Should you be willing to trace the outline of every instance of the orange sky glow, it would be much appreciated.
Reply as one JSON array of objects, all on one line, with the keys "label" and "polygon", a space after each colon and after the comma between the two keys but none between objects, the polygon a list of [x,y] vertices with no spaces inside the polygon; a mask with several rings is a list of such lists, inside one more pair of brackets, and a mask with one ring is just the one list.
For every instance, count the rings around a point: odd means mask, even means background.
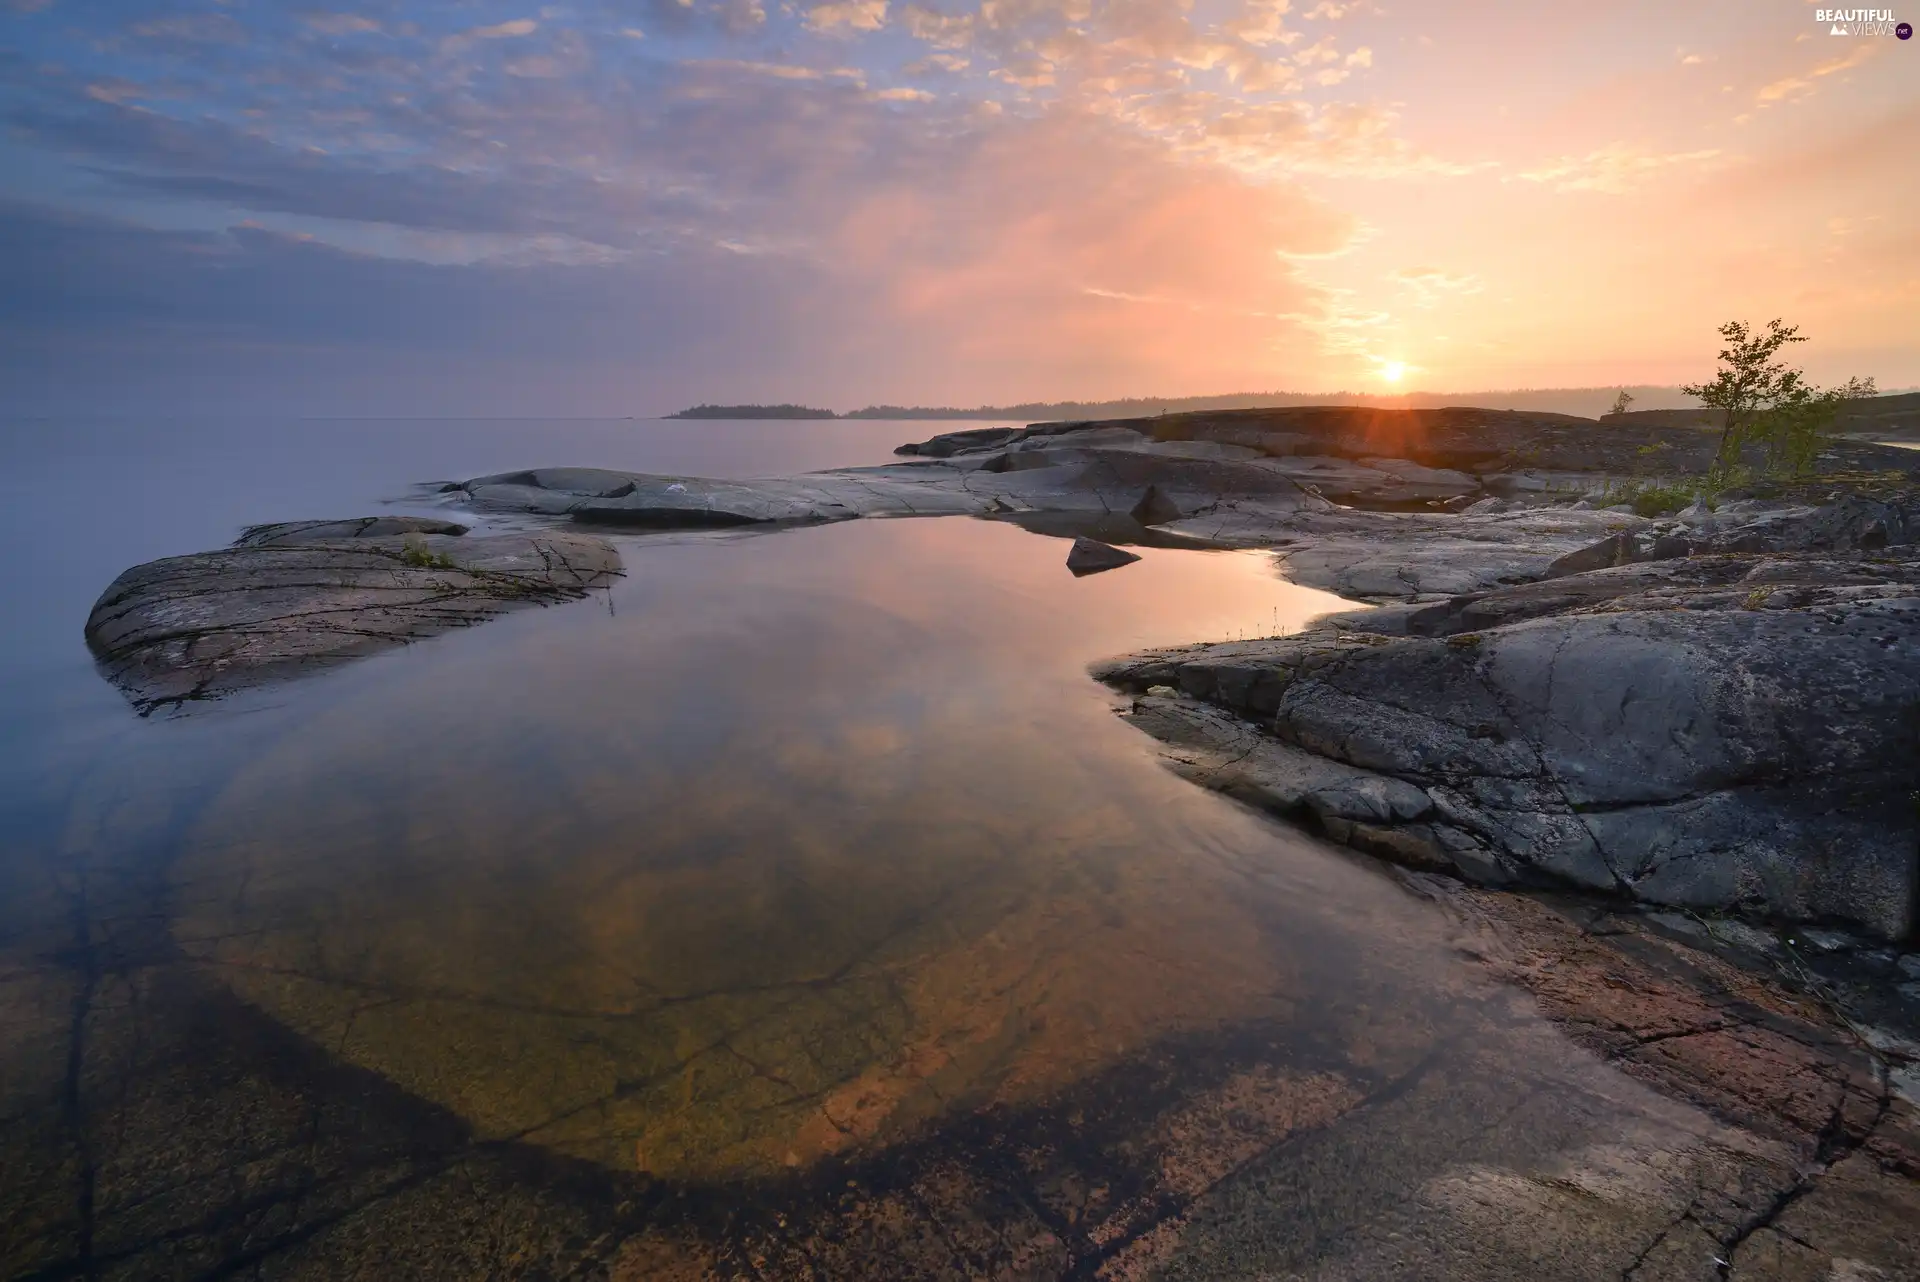
[{"label": "orange sky glow", "polygon": [[952,404],[1266,390],[1451,390],[1696,381],[1711,370],[1721,321],[1785,316],[1813,340],[1795,353],[1822,382],[1869,374],[1885,388],[1920,384],[1920,43],[1865,29],[1838,34],[1800,0],[1704,0],[1697,4],[1144,0],[590,0],[569,4],[336,1],[326,12],[137,0],[111,12],[73,0],[13,0],[0,31],[19,68],[1,211],[21,252],[15,303],[0,313],[21,398],[53,404],[100,386],[99,369],[163,402],[188,387],[304,388],[327,405],[663,412],[694,400]]},{"label": "orange sky glow", "polygon": [[[1298,66],[1275,94],[1147,93],[1218,53],[1194,33],[1190,7],[1145,4],[1049,60],[1060,91],[1047,112],[943,191],[901,204],[880,196],[849,219],[848,232],[890,275],[901,314],[950,327],[964,365],[996,370],[1009,394],[1195,393],[1245,388],[1473,388],[1695,381],[1711,364],[1721,320],[1785,315],[1813,337],[1802,358],[1822,377],[1875,374],[1884,386],[1920,382],[1920,219],[1920,171],[1908,144],[1920,123],[1920,50],[1891,39],[1833,37],[1802,5],[1723,6],[1713,23],[1653,5],[1357,5],[1317,35],[1260,47]],[[955,263],[916,250],[916,236],[963,242]],[[1340,78],[1309,107],[1302,96],[1322,66]],[[1286,24],[1296,12],[1284,4],[1248,7]],[[1113,61],[1160,39],[1158,60]]]}]

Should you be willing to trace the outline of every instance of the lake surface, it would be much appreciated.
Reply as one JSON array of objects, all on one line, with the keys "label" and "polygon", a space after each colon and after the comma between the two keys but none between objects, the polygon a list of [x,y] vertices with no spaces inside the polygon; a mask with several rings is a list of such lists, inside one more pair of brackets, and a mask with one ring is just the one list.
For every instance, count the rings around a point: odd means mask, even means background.
[{"label": "lake surface", "polygon": [[[91,668],[80,627],[97,592],[131,563],[225,544],[248,522],[370,514],[417,482],[553,463],[736,477],[886,461],[894,444],[960,424],[625,422],[12,424],[6,437],[4,588],[14,607],[0,689],[0,1019],[0,1194],[7,1275],[223,1276],[271,1262],[286,1275],[337,1276],[377,1260],[397,1276],[565,1273],[552,1259],[634,1250],[673,1205],[678,1235],[725,1247],[736,1208],[879,1181],[872,1162],[936,1163],[958,1143],[969,1171],[1063,1118],[1100,1115],[1137,1140],[1192,1091],[1252,1091],[1286,1125],[1421,1073],[1435,1099],[1394,1143],[1410,1180],[1441,1156],[1501,1095],[1486,1064],[1431,1076],[1436,1049],[1489,1018],[1454,963],[1446,921],[1378,869],[1172,777],[1084,670],[1090,660],[1142,646],[1290,631],[1342,602],[1281,580],[1267,554],[1144,549],[1142,563],[1080,580],[1066,572],[1066,542],[975,519],[873,520],[770,534],[620,537],[627,576],[587,601],[522,613],[181,717],[140,720]],[[1338,1198],[1369,1217],[1374,1176],[1351,1175]]]}]

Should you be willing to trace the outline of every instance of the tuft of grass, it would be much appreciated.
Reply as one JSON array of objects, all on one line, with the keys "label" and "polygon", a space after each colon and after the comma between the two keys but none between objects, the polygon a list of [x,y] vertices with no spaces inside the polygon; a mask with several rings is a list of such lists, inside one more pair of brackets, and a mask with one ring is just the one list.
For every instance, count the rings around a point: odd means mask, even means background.
[{"label": "tuft of grass", "polygon": [[1699,500],[1705,502],[1709,508],[1716,507],[1720,495],[1735,478],[1708,477],[1700,479],[1662,483],[1650,481],[1609,483],[1602,494],[1598,506],[1628,505],[1640,516],[1650,518],[1673,515]]},{"label": "tuft of grass", "polygon": [[1698,493],[1691,487],[1683,485],[1653,486],[1642,487],[1627,501],[1638,515],[1649,518],[1672,515],[1691,505]]},{"label": "tuft of grass", "polygon": [[402,563],[412,568],[456,570],[457,565],[449,555],[432,551],[419,535],[408,535],[398,558]]}]

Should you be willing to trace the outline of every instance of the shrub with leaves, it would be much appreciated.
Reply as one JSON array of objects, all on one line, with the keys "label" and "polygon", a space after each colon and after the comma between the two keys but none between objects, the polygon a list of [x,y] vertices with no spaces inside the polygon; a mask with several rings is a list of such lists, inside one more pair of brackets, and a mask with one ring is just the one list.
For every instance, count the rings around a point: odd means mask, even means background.
[{"label": "shrub with leaves", "polygon": [[1807,381],[1802,371],[1777,358],[1787,344],[1808,341],[1776,317],[1762,333],[1739,321],[1726,322],[1719,331],[1726,344],[1719,354],[1720,367],[1713,382],[1686,386],[1681,390],[1724,415],[1712,470],[1714,475],[1726,478],[1739,467],[1743,450],[1750,442],[1764,446],[1766,472],[1776,476],[1801,477],[1811,470],[1842,407],[1852,399],[1875,394],[1874,380],[1854,378],[1840,388],[1822,389]]},{"label": "shrub with leaves", "polygon": [[1851,378],[1843,386],[1822,390],[1806,384],[1799,384],[1762,413],[1751,434],[1766,450],[1766,471],[1775,476],[1797,478],[1810,474],[1821,450],[1829,443],[1832,426],[1849,401],[1876,394],[1874,379]]}]

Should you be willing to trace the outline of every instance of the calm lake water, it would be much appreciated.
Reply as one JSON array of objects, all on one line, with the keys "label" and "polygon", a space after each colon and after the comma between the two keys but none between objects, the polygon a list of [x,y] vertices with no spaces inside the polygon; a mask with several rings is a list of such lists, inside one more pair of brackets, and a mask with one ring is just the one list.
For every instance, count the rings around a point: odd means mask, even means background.
[{"label": "calm lake water", "polygon": [[[1171,1045],[1258,1026],[1272,1072],[1393,1074],[1421,1057],[1458,997],[1441,922],[1377,870],[1169,775],[1084,666],[1128,648],[1292,630],[1340,601],[1281,581],[1267,555],[1143,549],[1142,563],[1081,580],[1067,574],[1064,541],[971,519],[866,521],[765,535],[622,537],[626,577],[588,601],[515,615],[185,717],[140,721],[91,667],[80,630],[94,596],[131,563],[225,544],[247,522],[369,514],[417,482],[548,463],[737,477],[886,461],[894,444],[957,424],[625,422],[12,424],[0,475],[8,628],[0,693],[0,1015],[5,1017],[0,1196],[13,1212],[4,1266],[85,1272],[75,1261],[147,1261],[155,1243],[191,1242],[209,1276],[271,1243],[305,1248],[361,1211],[313,1209],[380,1166],[349,1154],[323,1179],[321,1135],[457,1135],[446,1152],[500,1144],[620,1177],[712,1191],[921,1138],[982,1108],[1028,1108]],[[454,1192],[447,1213],[495,1223],[482,1194]],[[525,1216],[526,1180],[486,1194]],[[372,1233],[416,1237],[405,1218]]]}]

